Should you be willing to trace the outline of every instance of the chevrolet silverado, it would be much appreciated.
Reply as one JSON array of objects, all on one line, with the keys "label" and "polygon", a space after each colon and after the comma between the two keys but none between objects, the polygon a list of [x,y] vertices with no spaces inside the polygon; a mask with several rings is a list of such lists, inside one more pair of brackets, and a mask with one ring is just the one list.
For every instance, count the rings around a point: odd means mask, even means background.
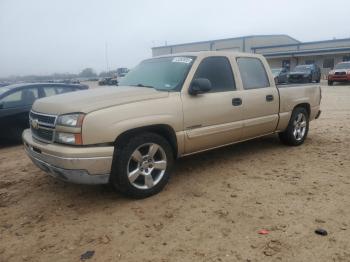
[{"label": "chevrolet silverado", "polygon": [[40,99],[35,102],[30,113],[30,129],[24,131],[22,136],[26,153],[38,167],[55,177],[70,182],[85,184],[112,184],[117,190],[126,195],[137,198],[148,197],[161,191],[168,181],[175,159],[188,155],[270,134],[277,133],[283,143],[293,146],[302,145],[307,136],[310,122],[320,116],[321,86],[310,84],[276,86],[272,73],[264,57],[256,54],[215,51],[198,52],[168,55],[144,60],[121,80],[118,87],[109,87],[99,88]]}]

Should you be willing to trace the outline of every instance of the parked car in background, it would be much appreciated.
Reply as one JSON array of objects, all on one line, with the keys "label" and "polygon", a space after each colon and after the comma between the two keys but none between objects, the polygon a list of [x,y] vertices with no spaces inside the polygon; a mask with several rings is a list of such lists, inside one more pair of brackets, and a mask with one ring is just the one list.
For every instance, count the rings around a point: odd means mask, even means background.
[{"label": "parked car in background", "polygon": [[118,85],[118,81],[117,78],[107,77],[102,79],[97,83],[101,86],[108,85]]},{"label": "parked car in background", "polygon": [[117,68],[116,70],[112,71],[109,72],[110,77],[106,77],[100,80],[99,83],[100,86],[109,85],[118,85],[119,80],[125,76],[129,71],[129,69],[127,68]]},{"label": "parked car in background", "polygon": [[287,68],[272,68],[271,70],[274,77],[276,81],[276,83],[280,84],[281,83],[287,83],[288,79],[288,75],[289,71]]},{"label": "parked car in background", "polygon": [[118,68],[116,71],[117,77],[124,77],[129,71],[129,69],[127,68]]},{"label": "parked car in background", "polygon": [[321,78],[321,71],[319,67],[315,64],[311,64],[307,65],[299,65],[294,68],[288,75],[288,82],[293,83],[303,83],[308,82],[310,83],[315,81],[315,82],[319,83]]},{"label": "parked car in background", "polygon": [[70,84],[48,83],[28,83],[26,84],[16,84],[3,87],[0,87],[0,139],[20,140],[23,130],[29,127],[29,112],[35,100],[41,98],[74,91],[88,89],[88,86],[84,85]]},{"label": "parked car in background", "polygon": [[337,64],[334,68],[334,70],[332,70],[329,72],[328,79],[328,85],[333,85],[334,82],[350,82],[350,61],[346,62],[342,62]]},{"label": "parked car in background", "polygon": [[0,87],[7,86],[11,84],[7,82],[0,82]]}]

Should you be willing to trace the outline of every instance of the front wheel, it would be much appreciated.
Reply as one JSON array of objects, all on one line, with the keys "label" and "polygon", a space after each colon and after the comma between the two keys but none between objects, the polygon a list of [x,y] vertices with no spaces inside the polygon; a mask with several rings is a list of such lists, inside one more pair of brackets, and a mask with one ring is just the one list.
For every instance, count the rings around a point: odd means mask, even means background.
[{"label": "front wheel", "polygon": [[294,109],[290,120],[287,129],[283,132],[279,133],[279,137],[281,141],[285,144],[293,146],[298,146],[304,143],[304,141],[306,138],[308,133],[309,127],[309,117],[307,112],[305,108],[300,107],[296,107],[298,108]]},{"label": "front wheel", "polygon": [[161,191],[168,182],[170,175],[170,171],[173,164],[173,156],[172,149],[166,139],[159,135],[154,133],[145,133],[130,138],[122,145],[116,146],[114,156],[110,181],[113,186],[124,195],[135,198],[145,198],[153,195]]}]

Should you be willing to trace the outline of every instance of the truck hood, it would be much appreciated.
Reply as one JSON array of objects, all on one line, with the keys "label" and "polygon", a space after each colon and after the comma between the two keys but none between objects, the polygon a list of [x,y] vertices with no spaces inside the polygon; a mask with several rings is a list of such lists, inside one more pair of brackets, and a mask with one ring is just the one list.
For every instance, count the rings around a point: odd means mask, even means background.
[{"label": "truck hood", "polygon": [[335,73],[341,73],[339,72],[345,73],[343,72],[347,73],[349,70],[350,72],[350,69],[334,69],[336,70],[331,70]]},{"label": "truck hood", "polygon": [[169,92],[163,91],[158,91],[152,88],[128,86],[112,86],[110,87],[98,88],[81,91],[72,92],[36,100],[31,109],[36,112],[55,115],[79,112],[87,113],[101,109],[113,106],[142,101],[155,99],[164,98],[169,96]]}]

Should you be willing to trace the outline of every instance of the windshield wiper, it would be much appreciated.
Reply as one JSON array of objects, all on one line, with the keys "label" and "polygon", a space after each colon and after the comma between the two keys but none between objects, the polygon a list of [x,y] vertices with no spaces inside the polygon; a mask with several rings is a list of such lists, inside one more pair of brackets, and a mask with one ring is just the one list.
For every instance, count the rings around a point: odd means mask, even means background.
[{"label": "windshield wiper", "polygon": [[133,85],[132,86],[142,87],[153,88],[155,89],[155,87],[148,85],[144,85],[140,83],[139,84]]}]

